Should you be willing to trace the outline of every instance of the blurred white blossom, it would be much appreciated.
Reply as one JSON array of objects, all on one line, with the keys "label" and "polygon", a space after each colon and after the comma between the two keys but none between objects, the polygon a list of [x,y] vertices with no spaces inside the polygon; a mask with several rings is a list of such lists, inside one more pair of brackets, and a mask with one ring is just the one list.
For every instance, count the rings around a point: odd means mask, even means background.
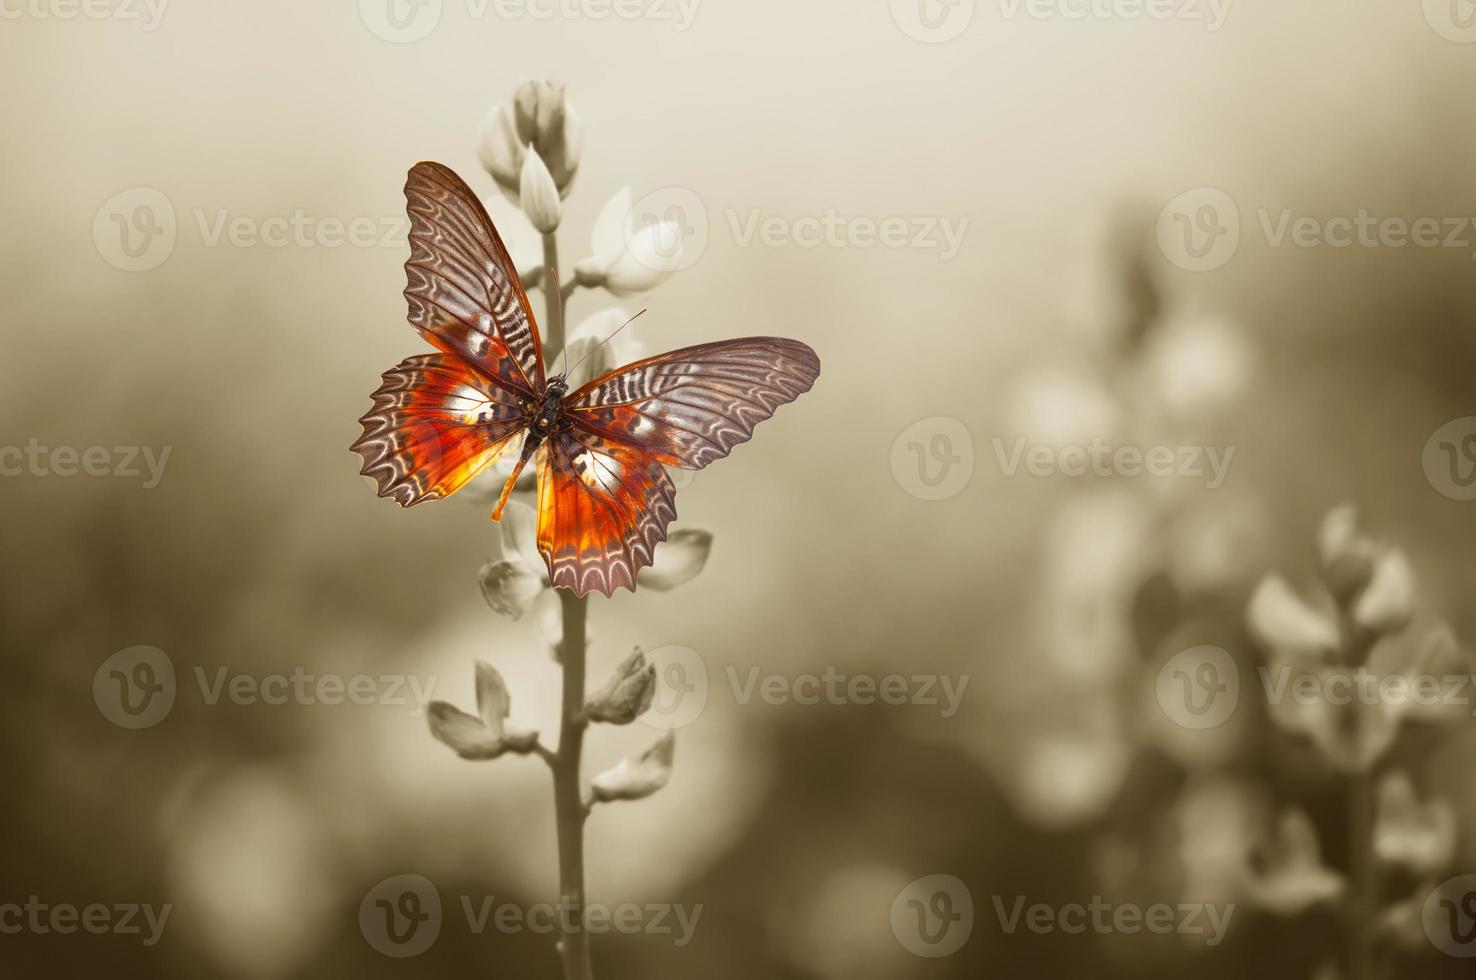
[{"label": "blurred white blossom", "polygon": [[1322,863],[1320,846],[1315,828],[1305,812],[1294,809],[1285,812],[1259,850],[1260,865],[1247,870],[1246,889],[1261,908],[1282,916],[1293,916],[1314,905],[1335,900],[1343,893],[1346,883],[1342,876],[1329,869]]},{"label": "blurred white blossom", "polygon": [[1381,860],[1404,868],[1417,875],[1435,874],[1447,868],[1453,857],[1456,843],[1457,826],[1454,808],[1443,800],[1434,799],[1422,804],[1416,797],[1413,783],[1407,773],[1398,770],[1388,773],[1379,785],[1377,819],[1374,835],[1374,849]]}]

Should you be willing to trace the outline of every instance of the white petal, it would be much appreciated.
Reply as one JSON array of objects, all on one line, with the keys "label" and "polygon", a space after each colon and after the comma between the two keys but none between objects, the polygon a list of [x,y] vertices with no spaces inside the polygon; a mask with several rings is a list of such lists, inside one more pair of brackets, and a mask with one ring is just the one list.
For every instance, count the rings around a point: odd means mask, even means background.
[{"label": "white petal", "polygon": [[705,530],[691,529],[678,531],[656,548],[652,565],[641,572],[639,579],[639,588],[668,591],[689,581],[702,571],[711,550],[713,535]]},{"label": "white petal", "polygon": [[443,701],[433,701],[429,706],[427,717],[433,736],[466,759],[492,759],[503,753],[505,748],[500,737],[489,729],[478,719]]},{"label": "white petal", "polygon": [[476,699],[479,715],[484,724],[495,734],[500,736],[510,709],[510,695],[501,674],[491,665],[478,659],[475,664],[476,682]]},{"label": "white petal", "polygon": [[606,288],[619,297],[647,291],[661,284],[680,266],[684,243],[681,229],[674,222],[658,222],[641,229],[631,236],[627,248],[606,273]]},{"label": "white petal", "polygon": [[520,205],[535,229],[544,234],[549,234],[557,230],[561,217],[561,199],[556,185],[548,169],[535,149],[530,144],[525,151],[520,181]]},{"label": "white petal", "polygon": [[482,165],[503,185],[514,183],[521,170],[523,150],[518,137],[511,107],[504,104],[493,107],[482,119],[479,126],[477,153]]},{"label": "white petal", "polygon": [[1372,579],[1359,598],[1354,609],[1354,618],[1366,628],[1384,633],[1396,632],[1406,626],[1414,612],[1416,588],[1413,569],[1404,553],[1396,548],[1381,556],[1376,563]]},{"label": "white petal", "polygon": [[[548,587],[545,577],[534,572],[519,558],[490,562],[481,569],[479,580],[484,598],[490,607],[499,614],[518,621],[527,612],[541,592]],[[541,560],[537,568],[544,568]],[[504,512],[504,521],[508,518]]]},{"label": "white petal", "polygon": [[612,264],[626,249],[626,220],[634,204],[631,188],[627,186],[617,191],[601,209],[593,225],[591,236],[591,248],[594,256],[604,267]]},{"label": "white petal", "polygon": [[1270,574],[1259,583],[1249,603],[1247,619],[1251,632],[1264,644],[1274,649],[1299,653],[1328,653],[1339,646],[1339,635],[1335,624],[1330,618],[1314,610],[1292,591],[1282,578]]},{"label": "white petal", "polygon": [[600,802],[640,799],[651,795],[666,785],[671,775],[675,735],[669,731],[656,744],[633,763],[625,758],[616,766],[596,776],[591,782],[594,798]]}]

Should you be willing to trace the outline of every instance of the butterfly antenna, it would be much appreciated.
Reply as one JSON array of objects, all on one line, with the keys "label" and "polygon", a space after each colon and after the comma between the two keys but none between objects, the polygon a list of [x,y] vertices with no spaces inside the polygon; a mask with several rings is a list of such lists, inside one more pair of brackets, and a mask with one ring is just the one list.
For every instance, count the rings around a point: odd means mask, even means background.
[{"label": "butterfly antenna", "polygon": [[574,366],[575,368],[596,351],[620,332],[638,317],[648,310],[643,309],[632,316],[619,327],[583,356]]}]

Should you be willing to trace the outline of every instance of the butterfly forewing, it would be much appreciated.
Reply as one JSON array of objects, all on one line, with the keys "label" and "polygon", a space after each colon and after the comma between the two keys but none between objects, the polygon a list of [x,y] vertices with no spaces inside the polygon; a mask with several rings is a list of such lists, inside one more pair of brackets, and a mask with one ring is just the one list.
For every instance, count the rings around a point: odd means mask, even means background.
[{"label": "butterfly forewing", "polygon": [[540,339],[530,306],[512,260],[481,203],[458,175],[438,163],[420,162],[410,170],[405,187],[410,229],[411,254],[405,265],[410,323],[436,347],[471,360],[494,380],[529,396],[541,393],[545,383]]},{"label": "butterfly forewing", "polygon": [[490,381],[459,358],[448,354],[433,353],[411,357],[384,374],[382,386],[373,393],[373,408],[360,419],[364,432],[351,448],[363,458],[362,473],[376,480],[378,495],[392,497],[403,506],[450,495],[499,457],[524,424],[518,397]]},{"label": "butterfly forewing", "polygon": [[810,389],[819,373],[819,360],[812,349],[799,341],[772,337],[753,337],[700,345],[637,361],[595,379],[565,399],[565,410],[578,427],[646,451],[663,464],[699,470],[752,437],[755,425],[771,416],[777,408]]}]

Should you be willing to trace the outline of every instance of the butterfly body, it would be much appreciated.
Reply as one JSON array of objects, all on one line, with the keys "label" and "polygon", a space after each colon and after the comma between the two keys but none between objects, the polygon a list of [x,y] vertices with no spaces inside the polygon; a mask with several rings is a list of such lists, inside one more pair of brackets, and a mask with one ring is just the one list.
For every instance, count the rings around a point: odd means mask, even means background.
[{"label": "butterfly body", "polygon": [[362,473],[375,480],[378,493],[406,506],[451,495],[521,440],[520,455],[491,516],[498,520],[524,466],[535,461],[538,478],[537,542],[552,584],[583,594],[635,587],[638,571],[649,564],[675,513],[675,489],[665,466],[700,469],[750,438],[755,425],[811,387],[820,370],[815,352],[799,341],[773,337],[749,337],[685,348],[611,370],[570,393],[564,374],[545,379],[540,338],[530,304],[505,247],[475,194],[448,167],[424,161],[410,170],[405,189],[411,228],[406,291],[410,323],[438,350],[409,358],[385,374],[353,450],[363,458]]}]

